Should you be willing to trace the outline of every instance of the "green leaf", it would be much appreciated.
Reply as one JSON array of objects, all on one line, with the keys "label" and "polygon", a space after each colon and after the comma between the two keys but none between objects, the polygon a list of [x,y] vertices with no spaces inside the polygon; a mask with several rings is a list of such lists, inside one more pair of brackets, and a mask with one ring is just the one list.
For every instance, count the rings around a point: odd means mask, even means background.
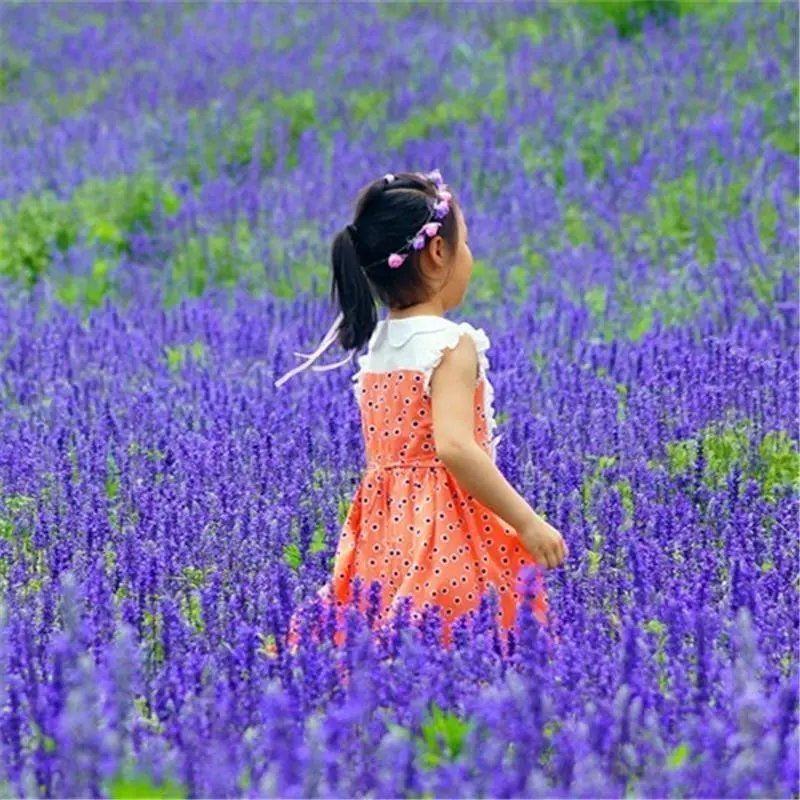
[{"label": "green leaf", "polygon": [[120,473],[119,468],[113,456],[109,453],[107,460],[107,476],[105,482],[105,490],[107,498],[110,500],[116,499],[119,493],[120,481]]},{"label": "green leaf", "polygon": [[289,543],[284,550],[284,561],[295,571],[299,568],[302,563],[302,558],[299,547],[296,543]]},{"label": "green leaf", "polygon": [[112,220],[105,218],[100,218],[93,221],[89,228],[90,237],[103,244],[108,244],[116,247],[122,244],[125,240],[125,236],[116,223]]},{"label": "green leaf", "polygon": [[319,524],[315,529],[309,549],[310,554],[311,553],[319,552],[324,550],[326,546],[326,531],[323,525]]},{"label": "green leaf", "polygon": [[169,189],[167,189],[162,196],[162,204],[165,214],[171,217],[178,213],[182,205],[182,201],[180,197]]},{"label": "green leaf", "polygon": [[667,765],[668,769],[676,769],[681,767],[686,761],[690,752],[688,744],[686,742],[682,742],[670,752],[667,758]]},{"label": "green leaf", "polygon": [[341,497],[338,502],[338,519],[340,524],[344,522],[346,519],[350,510],[351,505],[350,500],[346,497]]},{"label": "green leaf", "polygon": [[474,726],[473,722],[461,719],[455,714],[443,711],[434,702],[431,713],[422,726],[422,742],[421,760],[424,768],[433,768],[445,760],[454,760],[461,754],[468,734]]},{"label": "green leaf", "polygon": [[569,240],[575,246],[591,241],[591,235],[583,216],[581,208],[574,204],[570,204],[565,209],[563,221],[564,229]]},{"label": "green leaf", "polygon": [[112,779],[108,785],[107,792],[110,800],[143,800],[150,798],[158,800],[172,798],[187,798],[187,791],[181,784],[170,779],[163,783],[157,785],[150,776],[142,772],[136,772],[130,775],[121,775]]},{"label": "green leaf", "polygon": [[600,317],[605,313],[606,307],[606,287],[602,286],[591,287],[585,291],[584,296],[586,304],[593,315]]}]

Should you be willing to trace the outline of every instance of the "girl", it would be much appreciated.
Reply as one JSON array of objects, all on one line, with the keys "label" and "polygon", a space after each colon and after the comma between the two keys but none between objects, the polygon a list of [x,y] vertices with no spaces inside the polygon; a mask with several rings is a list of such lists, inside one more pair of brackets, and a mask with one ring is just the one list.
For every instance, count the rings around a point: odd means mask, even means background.
[{"label": "girl", "polygon": [[[489,341],[483,329],[445,319],[444,315],[464,298],[472,268],[468,229],[459,205],[436,170],[429,173],[388,174],[366,186],[358,196],[354,222],[338,233],[332,245],[332,294],[342,310],[323,340],[306,361],[277,380],[276,387],[310,365],[335,341],[351,353],[345,360],[316,370],[332,369],[350,360],[354,351],[368,345],[352,378],[361,418],[368,467],[356,491],[338,542],[331,580],[317,594],[340,608],[352,599],[352,580],[358,575],[365,590],[374,579],[381,582],[383,620],[401,597],[411,596],[414,618],[427,602],[441,607],[445,647],[450,645],[454,619],[478,607],[480,596],[491,584],[497,589],[502,628],[511,629],[522,593],[516,579],[522,567],[539,565],[532,612],[546,625],[548,606],[540,568],[560,565],[568,552],[561,534],[541,518],[509,484],[495,465],[493,390],[487,375]],[[374,297],[389,308],[388,316],[378,322]],[[298,641],[295,615],[290,635],[290,646]]]}]

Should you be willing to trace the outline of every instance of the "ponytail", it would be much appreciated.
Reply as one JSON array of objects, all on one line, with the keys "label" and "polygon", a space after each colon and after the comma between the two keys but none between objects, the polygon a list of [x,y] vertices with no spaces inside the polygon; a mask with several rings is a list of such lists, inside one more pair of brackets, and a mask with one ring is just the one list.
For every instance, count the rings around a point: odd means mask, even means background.
[{"label": "ponytail", "polygon": [[338,329],[337,341],[346,350],[359,349],[368,342],[377,324],[377,314],[375,298],[372,287],[359,259],[353,239],[353,226],[349,225],[336,235],[332,248],[332,272],[331,299],[339,304],[343,317]]}]

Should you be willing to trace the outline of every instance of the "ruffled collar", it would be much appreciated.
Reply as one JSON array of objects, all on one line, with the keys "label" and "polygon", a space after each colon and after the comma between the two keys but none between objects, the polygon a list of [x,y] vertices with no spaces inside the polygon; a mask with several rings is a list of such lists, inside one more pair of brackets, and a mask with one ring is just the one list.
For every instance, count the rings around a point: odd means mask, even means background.
[{"label": "ruffled collar", "polygon": [[[475,337],[480,355],[489,347],[488,339],[482,329],[476,329],[467,322],[456,323],[442,316],[422,314],[404,318],[391,319],[387,317],[378,321],[368,343],[367,355],[359,356],[356,361],[361,367],[352,378],[356,380],[364,366],[368,355],[384,338],[391,347],[402,347],[414,336],[420,333],[426,333],[458,328],[465,329]],[[337,339],[338,328],[344,318],[341,311],[336,317],[325,335],[312,353],[295,352],[296,356],[305,359],[302,363],[289,370],[274,382],[275,387],[280,387],[293,376],[309,368],[314,371],[328,371],[353,360],[354,351],[350,351],[346,357],[340,361],[322,366],[315,363]]]},{"label": "ruffled collar", "polygon": [[456,324],[444,317],[435,315],[417,315],[409,317],[394,319],[386,318],[378,322],[369,344],[370,348],[374,347],[383,337],[391,347],[402,347],[414,336],[421,333],[428,333],[443,330]]}]

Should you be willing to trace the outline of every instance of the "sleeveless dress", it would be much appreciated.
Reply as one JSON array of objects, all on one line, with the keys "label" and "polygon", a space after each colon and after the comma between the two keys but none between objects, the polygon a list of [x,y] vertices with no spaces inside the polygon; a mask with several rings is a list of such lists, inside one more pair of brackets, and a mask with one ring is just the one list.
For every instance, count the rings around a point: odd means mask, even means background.
[{"label": "sleeveless dress", "polygon": [[[443,643],[448,647],[452,640],[451,625],[459,616],[478,608],[481,594],[493,583],[498,593],[500,624],[506,630],[514,627],[517,605],[525,602],[517,576],[522,566],[538,564],[522,545],[515,530],[463,488],[435,453],[430,386],[432,374],[448,348],[454,348],[463,334],[473,337],[479,357],[474,395],[474,437],[495,462],[496,448],[493,390],[488,378],[488,338],[482,329],[434,315],[379,320],[352,381],[360,412],[367,464],[343,524],[330,579],[316,594],[340,608],[352,599],[352,579],[361,577],[361,608],[365,607],[367,591],[373,579],[381,582],[382,596],[380,621],[386,621],[399,597],[412,597],[412,618],[417,618],[426,602],[441,607]],[[539,622],[546,626],[549,609],[540,566],[537,572],[531,610]],[[297,645],[298,631],[293,617],[289,638],[290,647]],[[343,632],[337,630],[337,644],[343,642]]]}]

